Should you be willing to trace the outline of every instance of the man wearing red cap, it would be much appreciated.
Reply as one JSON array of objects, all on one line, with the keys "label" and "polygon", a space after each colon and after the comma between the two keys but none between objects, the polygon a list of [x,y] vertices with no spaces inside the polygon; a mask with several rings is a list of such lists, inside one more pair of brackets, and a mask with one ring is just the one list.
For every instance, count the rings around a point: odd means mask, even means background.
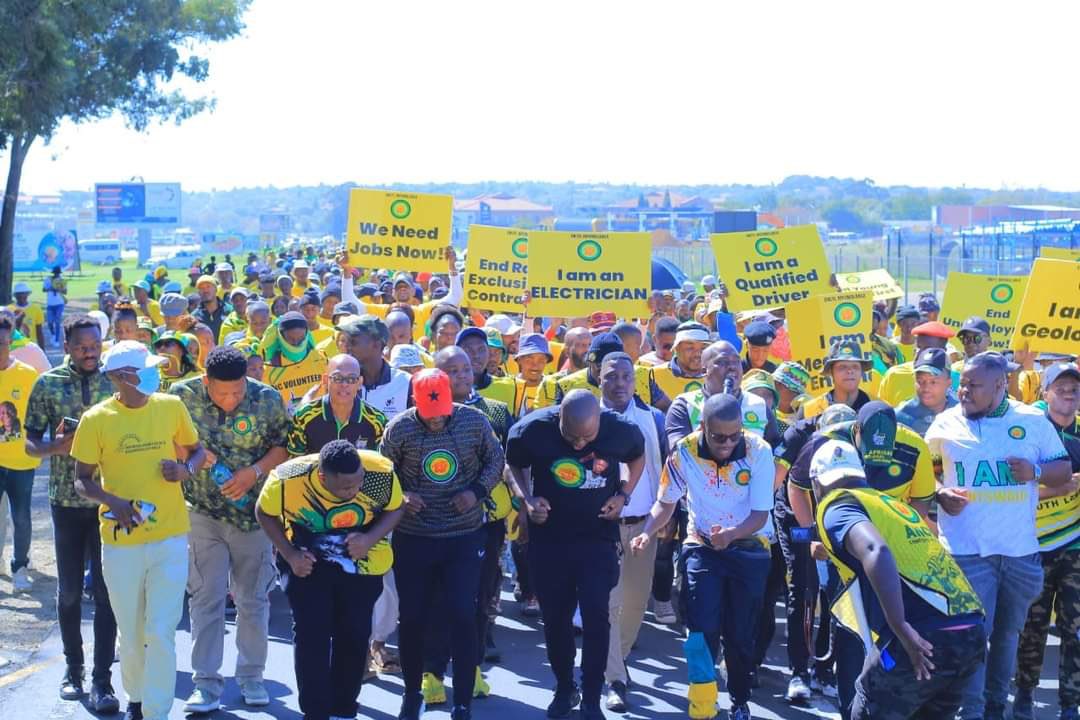
[{"label": "man wearing red cap", "polygon": [[450,378],[440,369],[424,369],[411,378],[414,406],[395,417],[388,425],[383,436],[382,452],[395,464],[404,493],[406,513],[393,537],[397,586],[400,599],[399,643],[405,690],[400,718],[418,720],[423,704],[421,686],[424,662],[425,625],[430,619],[437,587],[445,601],[437,619],[450,627],[454,694],[452,720],[469,720],[478,655],[476,620],[477,593],[485,550],[484,507],[482,503],[501,480],[505,455],[486,416],[481,411],[453,402]]},{"label": "man wearing red cap", "polygon": [[[879,398],[895,408],[916,396],[916,389],[914,365],[913,360],[892,367],[885,374],[879,387]],[[927,348],[946,348],[948,340],[955,335],[953,330],[940,321],[928,321],[917,326],[911,331],[915,338],[915,355]],[[953,371],[953,388],[957,387],[959,379],[955,371]]]}]

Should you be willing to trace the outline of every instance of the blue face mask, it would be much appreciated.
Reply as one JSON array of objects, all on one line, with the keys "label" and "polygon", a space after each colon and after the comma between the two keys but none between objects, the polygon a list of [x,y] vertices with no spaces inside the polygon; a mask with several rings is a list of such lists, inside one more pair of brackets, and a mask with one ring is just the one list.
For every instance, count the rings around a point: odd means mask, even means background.
[{"label": "blue face mask", "polygon": [[161,381],[160,371],[158,366],[154,366],[139,370],[136,374],[139,381],[134,387],[141,393],[148,396],[156,392],[160,389]]}]

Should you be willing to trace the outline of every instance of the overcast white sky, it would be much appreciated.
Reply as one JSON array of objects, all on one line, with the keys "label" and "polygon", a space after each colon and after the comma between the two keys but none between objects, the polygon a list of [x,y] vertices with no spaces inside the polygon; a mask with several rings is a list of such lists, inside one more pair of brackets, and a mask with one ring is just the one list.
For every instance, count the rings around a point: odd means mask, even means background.
[{"label": "overcast white sky", "polygon": [[499,180],[602,181],[650,184],[769,183],[794,173],[874,178],[879,183],[1080,189],[1076,85],[1080,3],[904,2],[646,2],[585,0],[533,2],[356,2],[349,0],[255,0],[242,38],[210,50],[211,72],[204,89],[217,97],[218,109],[179,126],[154,127],[143,135],[125,129],[120,119],[62,128],[49,146],[35,144],[25,166],[23,192],[88,189],[95,183],[141,175],[148,181],[180,181],[188,191],[259,185]]}]

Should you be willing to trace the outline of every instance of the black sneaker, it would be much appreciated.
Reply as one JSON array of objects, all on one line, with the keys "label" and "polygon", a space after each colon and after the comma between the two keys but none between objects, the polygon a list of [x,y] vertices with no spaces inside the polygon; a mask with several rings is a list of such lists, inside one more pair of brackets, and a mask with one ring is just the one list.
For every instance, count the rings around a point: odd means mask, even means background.
[{"label": "black sneaker", "polygon": [[570,716],[573,710],[581,701],[581,694],[577,684],[571,684],[569,687],[556,689],[553,699],[547,709],[547,717],[555,719],[566,718]]},{"label": "black sneaker", "polygon": [[579,717],[583,720],[606,720],[599,704],[589,704],[583,703],[579,709]]},{"label": "black sneaker", "polygon": [[59,693],[61,698],[65,700],[79,700],[83,695],[83,670],[81,667],[69,666],[62,680]]},{"label": "black sneaker", "polygon": [[485,654],[484,658],[485,662],[494,663],[499,663],[501,660],[501,652],[495,644],[491,628],[489,627],[486,637],[485,648]]},{"label": "black sneaker", "polygon": [[398,720],[419,720],[420,717],[424,710],[423,694],[413,694],[415,695],[403,697],[402,706],[398,716]]},{"label": "black sneaker", "polygon": [[459,705],[454,707],[451,713],[451,720],[471,720],[471,709],[468,707]]},{"label": "black sneaker", "polygon": [[111,685],[94,683],[91,688],[89,699],[89,707],[94,713],[104,715],[111,715],[119,712],[119,702]]},{"label": "black sneaker", "polygon": [[143,720],[143,715],[141,709],[141,702],[129,702],[124,716],[124,720]]},{"label": "black sneaker", "polygon": [[607,709],[612,711],[621,713],[626,712],[627,708],[626,698],[627,690],[626,685],[621,681],[614,681],[610,683],[607,693],[604,698],[604,703]]}]

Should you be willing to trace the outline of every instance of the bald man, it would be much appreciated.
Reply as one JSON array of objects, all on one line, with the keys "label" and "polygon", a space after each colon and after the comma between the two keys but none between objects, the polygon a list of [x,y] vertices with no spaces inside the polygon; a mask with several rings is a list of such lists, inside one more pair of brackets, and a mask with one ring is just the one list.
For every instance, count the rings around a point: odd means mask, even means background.
[{"label": "bald man", "polygon": [[699,428],[674,446],[662,473],[658,498],[642,531],[631,543],[633,553],[646,552],[655,534],[668,523],[678,502],[685,497],[689,516],[684,550],[687,584],[687,638],[685,645],[689,678],[690,718],[715,718],[717,695],[715,662],[722,637],[731,707],[729,718],[748,720],[755,639],[770,563],[769,541],[762,536],[773,501],[774,467],[771,448],[759,435],[744,430],[741,401],[730,394],[712,394],[703,404]]},{"label": "bald man", "polygon": [[320,384],[309,401],[296,411],[288,437],[287,449],[292,457],[318,452],[330,440],[347,439],[359,449],[377,449],[387,422],[386,416],[361,398],[359,392],[362,380],[361,367],[357,359],[349,354],[341,354],[330,359]]},{"label": "bald man", "polygon": [[[579,389],[568,391],[560,405],[536,410],[511,428],[506,457],[511,471],[511,488],[527,512],[529,524],[528,560],[543,619],[548,658],[557,682],[554,697],[547,711],[548,718],[566,718],[580,702],[582,719],[602,720],[600,699],[609,644],[608,602],[619,575],[619,518],[641,475],[646,461],[644,436],[637,425],[600,406],[600,400],[587,390]],[[573,679],[575,648],[572,617],[580,605],[583,626],[582,685],[580,692]],[[620,470],[621,463],[627,465],[626,480]]]}]

